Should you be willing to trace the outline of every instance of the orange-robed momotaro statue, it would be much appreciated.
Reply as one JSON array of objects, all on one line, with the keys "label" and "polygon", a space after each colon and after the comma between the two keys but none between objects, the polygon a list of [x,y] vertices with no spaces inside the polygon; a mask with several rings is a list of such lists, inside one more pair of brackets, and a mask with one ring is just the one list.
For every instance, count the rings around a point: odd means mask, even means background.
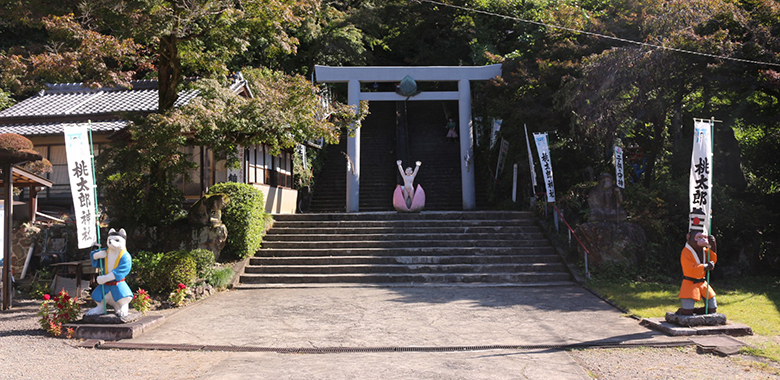
[{"label": "orange-robed momotaro statue", "polygon": [[[701,258],[690,244],[686,243],[681,253],[680,260],[684,278],[680,289],[679,298],[684,299],[691,299],[698,301],[705,297],[710,298],[715,297],[716,293],[705,280],[705,276],[706,270],[710,268],[710,262],[714,265],[717,261],[717,253],[709,247],[702,247],[703,258]],[[709,253],[709,261],[706,260]],[[703,236],[706,240],[706,235]]]},{"label": "orange-robed momotaro statue", "polygon": [[[715,237],[707,234],[697,214],[691,214],[693,218],[689,232],[686,237],[686,244],[681,253],[680,259],[683,275],[679,296],[681,308],[675,313],[681,315],[700,315],[708,313],[717,313],[716,292],[709,286],[705,276],[707,271],[713,270],[717,261],[717,243]],[[705,297],[706,307],[695,308],[695,303]]]}]

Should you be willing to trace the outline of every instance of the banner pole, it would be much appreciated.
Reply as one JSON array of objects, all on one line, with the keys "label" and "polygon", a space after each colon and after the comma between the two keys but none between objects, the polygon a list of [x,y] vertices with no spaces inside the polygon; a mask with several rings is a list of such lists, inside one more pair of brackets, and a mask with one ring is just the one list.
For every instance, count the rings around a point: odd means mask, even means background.
[{"label": "banner pole", "polygon": [[[91,120],[88,120],[88,131],[91,163],[92,167],[93,190],[93,198],[95,205],[96,236],[97,240],[96,244],[100,249],[101,243],[99,215],[99,208],[97,200],[97,186],[95,170],[95,163],[93,143]],[[101,284],[101,288],[103,296],[103,314],[107,314],[105,291],[105,286]],[[104,268],[105,258],[103,261],[99,261],[99,266],[101,275],[107,274],[107,268]]]},{"label": "banner pole", "polygon": [[[713,191],[712,180],[714,173],[714,163],[712,159],[714,155],[714,131],[715,121],[714,117],[711,117],[710,122],[710,158],[709,156],[710,164],[710,175],[709,177],[711,182],[709,187],[710,197]],[[710,277],[710,271],[706,271],[706,280],[707,286],[705,300],[705,314],[709,314],[709,299]],[[712,233],[712,219],[711,215],[713,210],[711,205],[713,204],[709,203],[710,211],[707,216],[708,220],[708,240]],[[711,251],[712,247],[710,246],[707,251],[707,262],[709,263],[711,259]]]}]

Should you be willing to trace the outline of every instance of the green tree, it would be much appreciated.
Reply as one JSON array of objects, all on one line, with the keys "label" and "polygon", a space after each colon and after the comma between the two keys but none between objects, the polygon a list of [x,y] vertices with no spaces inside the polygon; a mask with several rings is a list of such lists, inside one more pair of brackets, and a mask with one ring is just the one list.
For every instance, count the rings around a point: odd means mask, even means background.
[{"label": "green tree", "polygon": [[89,86],[112,85],[128,85],[134,74],[137,67],[144,67],[146,59],[138,54],[142,47],[130,39],[121,39],[85,28],[70,14],[62,16],[48,16],[31,23],[41,28],[48,35],[45,43],[35,42],[31,45],[12,46],[6,51],[0,51],[0,86],[18,97],[27,96],[43,88],[46,83],[63,83],[82,82]]},{"label": "green tree", "polygon": [[155,65],[154,69],[159,88],[159,110],[162,112],[173,108],[185,77],[195,75],[210,76],[227,74],[230,69],[227,65],[236,56],[244,53],[252,40],[260,39],[265,42],[264,50],[266,54],[287,54],[295,52],[297,40],[287,33],[288,27],[297,25],[301,20],[301,15],[319,7],[319,1],[267,0],[249,0],[238,2],[227,0],[131,0],[111,1],[105,0],[89,4],[89,14],[96,15],[94,22],[99,28],[109,29],[116,35],[134,39],[146,47]]}]

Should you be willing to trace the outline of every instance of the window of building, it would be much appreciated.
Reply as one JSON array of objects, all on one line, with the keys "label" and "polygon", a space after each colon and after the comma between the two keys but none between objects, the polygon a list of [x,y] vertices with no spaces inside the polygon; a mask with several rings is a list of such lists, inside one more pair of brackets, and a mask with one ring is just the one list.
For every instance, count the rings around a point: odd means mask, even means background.
[{"label": "window of building", "polygon": [[270,148],[265,145],[256,145],[246,148],[244,159],[244,165],[246,172],[247,183],[254,184],[263,184],[271,186],[291,188],[293,183],[292,176],[292,152],[283,152],[278,156],[273,156],[269,154]]}]

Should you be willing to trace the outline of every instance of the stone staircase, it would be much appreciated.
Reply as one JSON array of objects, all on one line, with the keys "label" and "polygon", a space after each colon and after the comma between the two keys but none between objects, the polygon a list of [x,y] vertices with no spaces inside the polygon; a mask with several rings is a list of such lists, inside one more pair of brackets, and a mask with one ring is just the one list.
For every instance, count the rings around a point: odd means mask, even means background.
[{"label": "stone staircase", "polygon": [[[427,198],[425,210],[433,211],[462,210],[461,184],[459,163],[460,151],[458,143],[446,141],[446,119],[442,102],[409,102],[400,105],[393,102],[373,102],[370,106],[371,113],[364,121],[361,130],[361,167],[359,212],[393,211],[392,196],[396,185],[401,183],[396,164],[396,159],[402,159],[403,167],[414,166],[414,162],[420,160],[423,164],[415,180],[415,184],[421,184],[425,191]],[[339,144],[326,146],[323,167],[315,178],[315,185],[310,212],[344,212],[346,200],[346,137],[342,136]],[[406,111],[403,116],[408,126],[408,158],[401,158],[397,152],[396,113],[399,106]],[[457,110],[457,103],[448,107]]]},{"label": "stone staircase", "polygon": [[489,211],[458,212],[426,212],[415,214],[401,214],[394,212],[303,214],[276,215],[273,227],[264,238],[263,248],[250,261],[241,277],[239,288],[278,287],[342,286],[346,284],[373,284],[398,286],[419,285],[548,285],[571,284],[571,275],[529,213]]}]

